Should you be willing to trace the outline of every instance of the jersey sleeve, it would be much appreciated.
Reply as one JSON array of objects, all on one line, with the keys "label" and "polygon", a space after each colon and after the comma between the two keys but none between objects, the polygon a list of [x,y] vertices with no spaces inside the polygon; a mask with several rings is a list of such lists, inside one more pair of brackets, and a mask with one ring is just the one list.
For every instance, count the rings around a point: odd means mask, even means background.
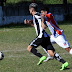
[{"label": "jersey sleeve", "polygon": [[53,15],[50,13],[49,13],[45,15],[46,19],[46,21],[50,21],[51,19],[52,17],[53,19]]}]

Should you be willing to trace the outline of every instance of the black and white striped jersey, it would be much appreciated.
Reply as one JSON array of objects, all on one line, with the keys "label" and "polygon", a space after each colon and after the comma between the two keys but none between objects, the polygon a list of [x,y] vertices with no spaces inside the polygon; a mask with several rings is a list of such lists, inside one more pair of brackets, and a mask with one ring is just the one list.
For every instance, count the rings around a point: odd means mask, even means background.
[{"label": "black and white striped jersey", "polygon": [[45,37],[50,36],[44,31],[46,30],[43,30],[42,26],[42,22],[40,13],[36,12],[36,13],[33,17],[33,21],[36,32],[36,33],[38,37],[38,38],[42,38],[44,36]]}]

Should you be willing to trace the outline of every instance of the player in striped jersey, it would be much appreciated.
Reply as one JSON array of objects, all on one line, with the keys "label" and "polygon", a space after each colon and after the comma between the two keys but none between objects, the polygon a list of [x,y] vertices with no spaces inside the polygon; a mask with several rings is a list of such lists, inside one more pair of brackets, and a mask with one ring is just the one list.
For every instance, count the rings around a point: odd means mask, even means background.
[{"label": "player in striped jersey", "polygon": [[36,48],[40,45],[47,50],[47,51],[50,55],[51,56],[52,56],[57,60],[62,63],[63,63],[62,66],[63,67],[59,70],[65,70],[63,69],[67,68],[68,64],[68,62],[67,62],[63,59],[61,57],[58,53],[55,53],[55,50],[50,41],[50,37],[49,36],[46,32],[42,27],[42,22],[40,13],[37,12],[37,4],[35,3],[31,3],[29,6],[30,15],[31,13],[33,16],[33,23],[36,31],[37,37],[31,42],[27,48],[28,51],[41,58],[40,59],[40,60],[37,65],[40,65],[46,58],[46,57],[39,53]]},{"label": "player in striped jersey", "polygon": [[[50,40],[52,44],[57,43],[59,46],[65,49],[68,52],[72,55],[72,49],[70,48],[70,46],[67,40],[66,40],[63,30],[60,29],[56,21],[55,21],[55,19],[54,19],[53,15],[50,13],[47,14],[47,10],[44,8],[41,10],[41,13],[42,13],[42,18],[43,18],[43,21],[44,23],[42,23],[43,24],[43,29],[45,29],[46,28],[46,26],[48,27],[52,35],[50,36]],[[49,60],[49,57],[45,61],[48,61]],[[44,49],[47,54],[49,55],[46,50]],[[44,24],[44,23],[46,23]],[[45,25],[46,24],[46,26]]]}]

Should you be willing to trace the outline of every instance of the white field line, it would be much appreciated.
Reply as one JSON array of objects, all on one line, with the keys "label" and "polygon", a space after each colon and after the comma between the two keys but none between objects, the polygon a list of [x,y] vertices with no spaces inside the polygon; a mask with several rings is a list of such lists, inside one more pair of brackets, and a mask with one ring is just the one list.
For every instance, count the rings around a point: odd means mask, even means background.
[{"label": "white field line", "polygon": [[[5,50],[1,52],[19,52],[26,51],[28,49],[24,49],[22,50]],[[15,58],[26,57],[23,55],[17,56],[13,55],[8,55],[10,56],[5,56],[5,58],[12,58],[17,57]],[[58,53],[61,55],[66,55],[70,53],[68,53]],[[28,56],[36,56],[32,54],[31,54]],[[42,48],[37,48],[40,49]],[[46,55],[45,53],[44,55]]]},{"label": "white field line", "polygon": [[[4,50],[1,52],[11,52],[22,51],[26,51],[28,49],[23,49],[21,50]],[[36,49],[40,49],[42,48],[38,48]],[[71,44],[70,46],[72,46]]]},{"label": "white field line", "polygon": [[20,55],[22,56],[16,56],[10,55],[3,58],[21,58],[26,56],[22,55],[24,56]]},{"label": "white field line", "polygon": [[[27,51],[27,49],[21,49],[23,50],[4,50],[1,52],[18,52],[19,51],[19,52],[23,51]],[[36,49],[40,49],[42,48],[38,48]]]},{"label": "white field line", "polygon": [[[21,50],[4,50],[1,52],[11,52],[22,51],[26,51],[28,49],[23,49]],[[42,48],[38,48],[36,49],[40,49]],[[70,46],[72,46],[71,44]]]},{"label": "white field line", "polygon": [[[10,55],[5,57],[6,58],[15,58],[26,57],[24,55],[16,56]],[[58,53],[61,55],[66,55],[67,54],[68,55],[70,53]],[[36,55],[29,54],[31,55],[28,56],[32,56],[32,57]],[[44,55],[46,55],[45,53]]]},{"label": "white field line", "polygon": [[[20,50],[5,50],[0,52],[5,52],[3,53],[7,52],[5,53],[10,52],[18,52],[27,51],[27,49],[24,49]],[[11,58],[14,57],[12,58],[16,57],[14,58],[26,57],[23,55],[24,56],[20,55],[22,56],[16,56],[11,55],[3,57],[6,58]],[[36,56],[34,55],[28,55],[31,56]],[[42,48],[38,48],[36,49],[40,49]]]},{"label": "white field line", "polygon": [[21,51],[19,52],[23,51],[26,51],[28,49],[24,49],[20,50],[5,50],[1,52],[14,52]]},{"label": "white field line", "polygon": [[[2,32],[8,32],[14,30],[12,31],[17,31],[13,29],[3,29],[5,30],[0,30]],[[24,29],[22,30],[16,30],[19,31],[26,31]]]}]

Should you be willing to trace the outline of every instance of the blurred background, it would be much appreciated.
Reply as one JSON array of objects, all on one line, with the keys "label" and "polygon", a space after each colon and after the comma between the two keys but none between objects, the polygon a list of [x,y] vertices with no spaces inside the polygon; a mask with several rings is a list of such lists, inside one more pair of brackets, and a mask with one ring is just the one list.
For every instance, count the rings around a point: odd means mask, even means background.
[{"label": "blurred background", "polygon": [[[36,37],[36,35],[34,27],[29,26],[24,24],[24,19],[32,19],[32,17],[29,12],[29,4],[33,2],[35,2],[39,5],[38,10],[40,13],[40,9],[43,7],[45,7],[50,10],[48,11],[51,12],[54,16],[58,23],[60,28],[65,31],[64,32],[65,36],[69,43],[72,49],[72,38],[71,40],[72,36],[72,0],[0,0],[0,51],[2,51],[3,52],[5,56],[4,60],[0,61],[0,72],[62,72],[59,70],[61,66],[61,63],[55,60],[52,60],[48,62],[44,63],[40,66],[37,66],[37,62],[39,61],[39,58],[38,58],[32,54],[27,51],[27,47],[32,40]],[[68,53],[62,48],[56,44],[52,45],[55,47],[57,53],[59,53],[62,57],[63,58],[68,62],[69,62],[69,66],[68,69],[63,71],[64,72],[72,72],[72,56]],[[47,54],[43,51],[42,47],[38,47],[38,51],[44,55],[47,56]],[[51,35],[50,31],[49,31],[47,27],[46,31]]]},{"label": "blurred background", "polygon": [[44,6],[48,8],[49,9],[49,13],[50,12],[54,15],[55,19],[59,22],[66,21],[71,21],[72,19],[72,0],[0,0],[0,26],[5,25],[7,25],[12,23],[16,24],[25,22],[24,21],[24,19],[32,19],[32,17],[29,13],[28,7],[30,3],[35,2],[39,5],[38,11],[39,10],[40,12],[41,7],[45,7]]}]

